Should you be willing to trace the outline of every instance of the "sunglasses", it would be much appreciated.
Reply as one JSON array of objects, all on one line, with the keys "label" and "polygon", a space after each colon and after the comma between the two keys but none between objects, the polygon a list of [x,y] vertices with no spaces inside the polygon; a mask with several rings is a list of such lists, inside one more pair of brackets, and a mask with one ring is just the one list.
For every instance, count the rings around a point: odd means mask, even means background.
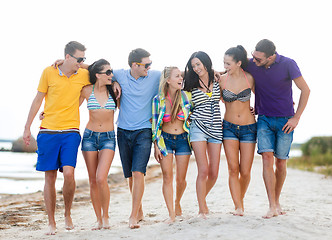
[{"label": "sunglasses", "polygon": [[109,75],[113,74],[113,69],[109,69],[104,72],[99,72],[99,74],[106,74],[107,76],[111,76]]},{"label": "sunglasses", "polygon": [[259,63],[263,60],[254,56],[253,52],[251,52],[252,57]]},{"label": "sunglasses", "polygon": [[84,57],[80,57],[78,58],[70,54],[69,55],[77,60],[77,63],[81,63],[85,61],[87,59]]},{"label": "sunglasses", "polygon": [[147,63],[145,64],[136,62],[136,64],[141,65],[139,66],[144,66],[146,69],[150,67],[152,63],[153,62]]}]

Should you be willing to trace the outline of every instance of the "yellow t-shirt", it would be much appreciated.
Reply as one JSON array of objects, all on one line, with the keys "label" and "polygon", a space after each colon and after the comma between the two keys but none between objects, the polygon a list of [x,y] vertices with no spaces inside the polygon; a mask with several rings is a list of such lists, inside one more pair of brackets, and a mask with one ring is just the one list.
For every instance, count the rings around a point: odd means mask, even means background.
[{"label": "yellow t-shirt", "polygon": [[90,84],[88,70],[80,68],[77,72],[69,77],[63,74],[59,68],[55,69],[50,66],[43,71],[37,91],[46,93],[45,100],[44,115],[44,119],[42,120],[41,127],[53,130],[61,130],[73,128],[79,128],[80,123],[79,110],[79,100],[81,89],[85,86]]}]

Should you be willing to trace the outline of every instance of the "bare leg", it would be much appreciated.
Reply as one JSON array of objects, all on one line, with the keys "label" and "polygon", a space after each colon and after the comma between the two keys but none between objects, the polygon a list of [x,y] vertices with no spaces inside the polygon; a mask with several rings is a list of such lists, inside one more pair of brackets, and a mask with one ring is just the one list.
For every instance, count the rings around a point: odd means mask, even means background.
[{"label": "bare leg", "polygon": [[282,211],[279,200],[281,192],[284,182],[286,178],[287,170],[287,161],[283,159],[278,159],[277,157],[276,162],[276,169],[275,173],[276,177],[275,194],[275,197],[276,207],[278,215],[283,215],[287,213],[283,211]]},{"label": "bare leg", "polygon": [[244,213],[244,207],[243,200],[247,190],[251,177],[251,170],[254,157],[255,145],[255,143],[240,143],[240,180],[239,178],[241,189],[241,200],[242,210]]},{"label": "bare leg", "polygon": [[176,216],[180,216],[182,215],[182,211],[180,203],[182,197],[187,185],[186,178],[190,155],[177,155],[176,158],[176,189],[175,208],[175,214]]},{"label": "bare leg", "polygon": [[[229,186],[231,194],[235,208],[235,213],[232,214],[237,215],[241,215],[239,211],[240,210],[242,210],[241,192],[241,186],[239,178],[239,167],[240,169],[239,160],[239,141],[233,140],[225,140],[223,141],[224,147],[224,149],[228,165],[229,177]],[[243,216],[243,211],[241,211],[242,213]]]},{"label": "bare leg", "polygon": [[55,216],[56,199],[56,195],[55,184],[57,176],[57,170],[53,170],[51,171],[46,171],[45,174],[44,196],[44,200],[46,209],[46,212],[48,216],[48,220],[49,224],[48,230],[45,235],[55,235],[56,231],[56,224],[54,214]]},{"label": "bare leg", "polygon": [[86,164],[89,177],[90,189],[90,196],[97,220],[97,226],[93,226],[92,230],[97,230],[101,229],[103,224],[102,220],[101,209],[101,205],[99,197],[99,191],[97,186],[96,175],[98,163],[98,152],[96,151],[82,151]]},{"label": "bare leg", "polygon": [[65,219],[65,229],[68,230],[72,230],[74,227],[71,216],[71,208],[75,191],[76,184],[75,183],[74,172],[74,168],[70,166],[64,166],[63,169],[64,182],[63,187],[63,193],[65,209],[65,215],[64,213]]},{"label": "bare leg", "polygon": [[144,174],[136,171],[131,173],[133,174],[132,178],[132,211],[129,220],[129,227],[133,229],[134,228],[139,228],[140,226],[138,223],[139,219],[138,218],[139,211],[141,207],[141,204],[144,191]]},{"label": "bare leg", "polygon": [[208,168],[208,160],[206,155],[207,147],[207,143],[203,141],[199,141],[197,142],[192,142],[192,146],[194,151],[198,172],[196,183],[196,191],[199,208],[199,215],[200,215],[204,218],[205,218],[205,214],[208,214],[208,210],[205,197],[206,197],[207,190],[206,190],[208,174],[209,169]]},{"label": "bare leg", "polygon": [[98,157],[98,166],[96,174],[96,179],[98,188],[99,196],[102,212],[102,225],[104,229],[108,229],[110,228],[109,221],[109,217],[108,213],[110,201],[110,191],[109,186],[107,180],[109,171],[114,155],[115,151],[108,149],[104,149],[99,152]]},{"label": "bare leg", "polygon": [[165,222],[170,223],[175,221],[175,214],[173,200],[173,154],[168,154],[167,156],[162,159],[160,163],[162,171],[163,177],[163,187],[162,187],[164,199],[169,213],[169,217],[171,217]]},{"label": "bare leg", "polygon": [[208,177],[206,185],[206,197],[210,191],[215,184],[217,180],[219,171],[220,157],[221,148],[221,144],[213,143],[207,143],[207,151],[209,159],[208,164],[209,164],[208,167],[209,168],[208,173]]},{"label": "bare leg", "polygon": [[268,197],[269,203],[269,210],[266,215],[263,216],[263,218],[270,218],[278,215],[276,209],[275,194],[276,178],[273,167],[274,165],[274,157],[272,152],[265,152],[267,153],[262,153],[263,163],[263,177]]}]

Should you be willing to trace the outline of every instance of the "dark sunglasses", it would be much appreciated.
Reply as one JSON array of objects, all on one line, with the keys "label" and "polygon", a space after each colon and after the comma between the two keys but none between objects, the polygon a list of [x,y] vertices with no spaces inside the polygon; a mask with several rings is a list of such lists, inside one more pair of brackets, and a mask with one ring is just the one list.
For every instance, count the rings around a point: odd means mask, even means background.
[{"label": "dark sunglasses", "polygon": [[152,62],[144,64],[136,62],[136,64],[141,65],[139,66],[144,66],[146,69],[150,67],[152,63]]},{"label": "dark sunglasses", "polygon": [[259,63],[263,60],[254,56],[253,52],[251,52],[252,57]]},{"label": "dark sunglasses", "polygon": [[107,76],[111,76],[109,75],[113,74],[113,69],[109,69],[104,72],[99,72],[99,74],[106,74]]},{"label": "dark sunglasses", "polygon": [[70,54],[69,53],[70,56],[76,59],[78,63],[81,63],[85,61],[87,59],[84,57],[80,57],[78,58]]}]

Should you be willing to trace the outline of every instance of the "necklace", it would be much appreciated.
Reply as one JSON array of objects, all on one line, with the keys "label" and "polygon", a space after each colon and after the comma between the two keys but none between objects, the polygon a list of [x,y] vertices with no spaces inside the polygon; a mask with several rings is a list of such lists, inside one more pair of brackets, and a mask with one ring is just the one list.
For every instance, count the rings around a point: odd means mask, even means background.
[{"label": "necklace", "polygon": [[206,92],[209,93],[212,91],[209,89],[209,85],[210,85],[209,83],[207,87],[204,82],[199,78],[199,81],[203,84],[206,89]]}]

